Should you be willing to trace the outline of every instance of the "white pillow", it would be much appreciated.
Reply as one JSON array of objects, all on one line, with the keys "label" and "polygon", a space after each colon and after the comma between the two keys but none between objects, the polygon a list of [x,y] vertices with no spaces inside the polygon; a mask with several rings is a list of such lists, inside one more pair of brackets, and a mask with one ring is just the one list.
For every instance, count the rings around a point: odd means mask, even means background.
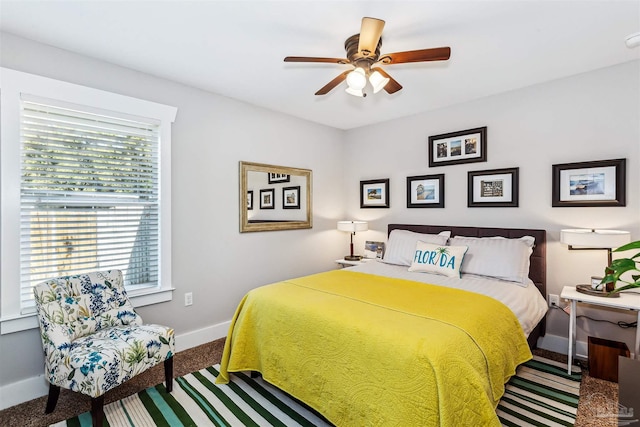
[{"label": "white pillow", "polygon": [[414,253],[414,258],[409,270],[412,272],[426,272],[440,274],[449,277],[460,277],[460,268],[463,263],[463,260],[468,248],[465,246],[453,246],[437,245],[418,241]]},{"label": "white pillow", "polygon": [[454,245],[465,245],[469,248],[465,256],[461,271],[465,273],[486,276],[516,283],[522,286],[527,286],[530,261],[530,257],[535,240],[531,235],[515,239],[500,237],[485,237],[484,238],[457,236],[450,239],[449,244]]},{"label": "white pillow", "polygon": [[417,242],[420,241],[441,245],[446,245],[448,239],[451,234],[451,231],[444,231],[438,234],[426,234],[413,232],[406,230],[395,229],[391,231],[388,239],[387,246],[383,259],[383,262],[391,264],[410,266],[412,262]]}]

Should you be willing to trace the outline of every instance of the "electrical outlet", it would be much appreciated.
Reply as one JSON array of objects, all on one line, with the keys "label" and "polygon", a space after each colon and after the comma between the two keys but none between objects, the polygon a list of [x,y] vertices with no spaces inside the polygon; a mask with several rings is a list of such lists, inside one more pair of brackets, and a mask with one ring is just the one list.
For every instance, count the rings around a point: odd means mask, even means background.
[{"label": "electrical outlet", "polygon": [[193,303],[193,296],[192,292],[189,292],[184,294],[184,305],[187,306],[191,306]]},{"label": "electrical outlet", "polygon": [[550,307],[559,307],[560,303],[559,299],[559,295],[555,294],[549,294],[548,297],[548,302]]}]

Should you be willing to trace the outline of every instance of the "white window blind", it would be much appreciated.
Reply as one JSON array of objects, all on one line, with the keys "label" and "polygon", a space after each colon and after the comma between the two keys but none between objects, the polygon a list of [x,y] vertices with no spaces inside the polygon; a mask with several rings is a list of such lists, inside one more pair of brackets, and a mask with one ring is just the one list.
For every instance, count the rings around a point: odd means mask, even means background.
[{"label": "white window blind", "polygon": [[20,118],[21,164],[20,213],[20,298],[22,315],[34,310],[32,287],[41,281],[60,276],[104,269],[122,269],[127,289],[158,286],[160,266],[159,130],[160,122],[99,110],[22,98]]}]

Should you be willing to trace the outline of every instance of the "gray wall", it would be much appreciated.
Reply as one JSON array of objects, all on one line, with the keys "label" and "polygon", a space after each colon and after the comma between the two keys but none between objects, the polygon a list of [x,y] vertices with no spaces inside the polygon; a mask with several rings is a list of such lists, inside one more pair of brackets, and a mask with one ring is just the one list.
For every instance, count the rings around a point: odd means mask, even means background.
[{"label": "gray wall", "polygon": [[[175,289],[173,301],[138,309],[144,321],[170,324],[178,336],[230,320],[238,302],[249,289],[288,277],[304,275],[335,268],[333,261],[341,256],[347,247],[346,235],[336,230],[336,223],[343,215],[342,172],[343,132],[230,99],[8,35],[2,34],[1,66],[178,107],[172,135],[172,233],[173,245],[172,282]],[[240,160],[306,168],[313,170],[313,229],[239,234],[238,190],[238,164]],[[37,329],[0,336],[0,386],[43,374],[42,349]],[[193,292],[194,305],[184,307],[184,292]]]},{"label": "gray wall", "polygon": [[[548,230],[548,293],[559,294],[563,286],[589,282],[591,275],[602,275],[607,260],[605,251],[568,251],[566,246],[559,243],[559,230],[565,228],[613,228],[631,231],[633,240],[640,239],[640,179],[638,168],[640,161],[640,60],[490,97],[473,102],[347,132],[346,159],[350,166],[345,172],[348,217],[371,221],[367,239],[383,238],[388,223],[395,222],[510,227],[542,228]],[[552,164],[616,158],[627,158],[627,207],[551,208]],[[488,126],[488,162],[428,168],[428,136],[481,126]],[[519,167],[519,208],[467,208],[467,171]],[[406,176],[445,173],[445,209],[406,209]],[[358,179],[390,178],[391,209],[359,209]],[[587,334],[625,341],[632,350],[635,330],[578,319],[578,341],[586,341]],[[568,316],[557,310],[548,315],[547,332],[567,338]],[[580,313],[599,318],[633,321],[634,317],[617,311],[581,309]]]}]

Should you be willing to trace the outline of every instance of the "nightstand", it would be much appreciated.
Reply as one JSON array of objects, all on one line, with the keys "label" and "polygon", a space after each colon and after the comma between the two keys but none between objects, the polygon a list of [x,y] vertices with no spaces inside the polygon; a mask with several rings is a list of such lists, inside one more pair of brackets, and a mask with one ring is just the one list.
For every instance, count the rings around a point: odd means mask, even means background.
[{"label": "nightstand", "polygon": [[352,266],[362,265],[363,264],[374,260],[375,259],[367,258],[362,258],[362,260],[358,261],[348,261],[350,260],[341,259],[335,260],[335,263],[339,264],[342,268]]},{"label": "nightstand", "polygon": [[[629,310],[637,312],[638,321],[640,322],[640,293],[630,292],[624,292],[620,293],[620,297],[613,298],[589,295],[578,292],[574,286],[565,286],[562,291],[560,298],[569,300],[571,304],[569,331],[568,360],[568,373],[571,374],[571,367],[576,338],[576,307],[578,302],[617,309],[624,310]],[[636,333],[634,349],[634,355],[637,360],[640,356],[640,329],[636,327]]]}]

